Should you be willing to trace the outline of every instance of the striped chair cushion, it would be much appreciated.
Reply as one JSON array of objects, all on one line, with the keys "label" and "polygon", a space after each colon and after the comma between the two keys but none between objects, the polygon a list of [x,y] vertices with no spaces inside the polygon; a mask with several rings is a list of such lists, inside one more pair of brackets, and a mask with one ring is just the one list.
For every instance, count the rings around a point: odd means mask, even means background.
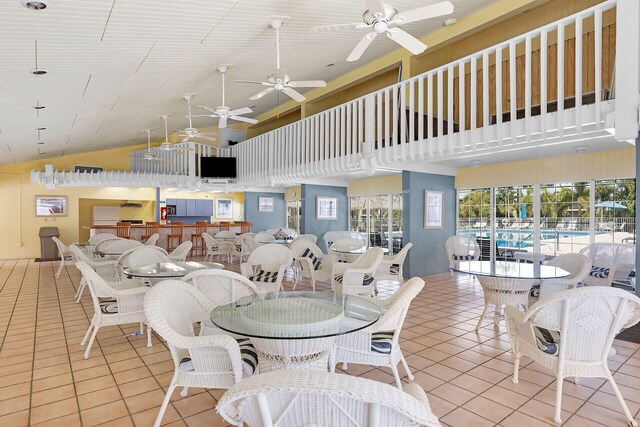
[{"label": "striped chair cushion", "polygon": [[[372,275],[365,275],[363,281],[362,285],[364,286],[368,286],[369,285],[373,282],[374,278]],[[337,282],[342,284],[343,282],[343,275],[335,275],[334,278]]]},{"label": "striped chair cushion", "polygon": [[114,299],[104,299],[99,302],[100,306],[100,310],[105,314],[111,314],[116,313],[118,312],[118,308],[117,301]]},{"label": "striped chair cushion", "polygon": [[592,268],[589,275],[598,278],[607,278],[609,274],[610,270],[610,268],[602,267],[598,267],[592,266]]},{"label": "striped chair cushion", "polygon": [[316,257],[311,250],[307,248],[303,253],[302,256],[304,258],[309,258],[313,265],[314,270],[319,270],[321,267],[322,260]]},{"label": "striped chair cushion", "polygon": [[371,351],[376,353],[385,354],[390,354],[392,349],[392,341],[394,333],[393,331],[386,331],[384,332],[376,332],[371,335]]},{"label": "striped chair cushion", "polygon": [[400,270],[400,265],[398,264],[391,264],[390,268],[389,269],[389,273],[392,274],[399,274]]},{"label": "striped chair cushion", "polygon": [[538,347],[542,351],[548,354],[553,355],[557,355],[558,351],[558,347],[560,340],[560,336],[559,332],[555,331],[548,330],[540,327],[534,327],[534,333]]},{"label": "striped chair cushion", "polygon": [[[252,375],[256,370],[258,363],[257,353],[254,346],[253,346],[248,338],[235,339],[238,343],[241,351],[243,375],[245,377]],[[179,364],[179,369],[186,372],[191,372],[195,371],[192,361],[190,357],[184,357]]]},{"label": "striped chair cushion", "polygon": [[256,282],[272,283],[276,282],[276,281],[278,277],[278,272],[268,272],[263,270],[259,270],[255,275],[249,277],[249,280]]},{"label": "striped chair cushion", "polygon": [[243,248],[243,246],[241,245],[235,245],[235,247],[238,252],[242,252]]},{"label": "striped chair cushion", "polygon": [[454,260],[461,260],[463,261],[474,260],[474,255],[458,255],[454,254],[453,257]]}]

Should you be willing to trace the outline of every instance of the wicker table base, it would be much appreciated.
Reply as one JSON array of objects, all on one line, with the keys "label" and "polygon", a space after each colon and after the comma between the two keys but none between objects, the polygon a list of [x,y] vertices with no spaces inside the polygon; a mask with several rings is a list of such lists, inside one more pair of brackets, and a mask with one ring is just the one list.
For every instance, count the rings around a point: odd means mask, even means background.
[{"label": "wicker table base", "polygon": [[255,347],[258,355],[259,368],[261,373],[277,370],[311,370],[328,371],[328,362],[331,349],[335,341],[335,337],[326,337],[328,338],[305,339],[272,339],[250,338]]}]

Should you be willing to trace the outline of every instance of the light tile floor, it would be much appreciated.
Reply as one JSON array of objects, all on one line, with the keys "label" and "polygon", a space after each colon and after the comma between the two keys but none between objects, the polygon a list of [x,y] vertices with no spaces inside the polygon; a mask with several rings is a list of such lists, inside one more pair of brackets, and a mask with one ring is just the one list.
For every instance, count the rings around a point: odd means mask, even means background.
[{"label": "light tile floor", "polygon": [[[101,328],[89,359],[82,360],[83,351],[79,343],[88,326],[92,310],[89,295],[85,295],[81,304],[74,304],[73,296],[81,276],[74,266],[66,268],[59,279],[53,278],[57,263],[36,263],[29,260],[0,260],[0,426],[145,426],[152,425],[173,372],[173,364],[166,346],[155,336],[153,347],[147,349],[145,337],[129,336],[137,326]],[[468,275],[426,277],[425,289],[413,302],[403,330],[402,348],[419,384],[427,390],[432,409],[444,425],[465,427],[498,425],[523,427],[553,425],[554,377],[541,366],[524,361],[519,385],[511,383],[512,357],[504,326],[494,327],[490,321],[477,335],[474,328],[482,307],[482,292],[477,282]],[[564,385],[563,418],[565,426],[625,426],[626,422],[610,386],[601,380],[584,379],[579,386],[569,382]],[[163,420],[164,424],[174,426],[216,426],[225,424],[215,412],[216,399],[222,395],[223,390],[190,389],[189,395],[182,399],[177,390]],[[640,410],[640,345],[616,341],[617,355],[610,359],[610,366],[633,414],[637,417]],[[389,383],[394,381],[389,370],[351,364],[348,373]],[[303,281],[297,289],[310,289],[309,283]],[[227,267],[238,271],[238,263]]]}]

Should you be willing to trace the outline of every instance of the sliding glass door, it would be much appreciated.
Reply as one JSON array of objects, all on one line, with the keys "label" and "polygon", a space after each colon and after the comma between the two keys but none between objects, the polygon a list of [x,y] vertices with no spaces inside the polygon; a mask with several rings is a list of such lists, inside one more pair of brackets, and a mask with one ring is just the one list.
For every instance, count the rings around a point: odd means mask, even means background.
[{"label": "sliding glass door", "polygon": [[402,194],[398,193],[396,194],[390,194],[367,196],[358,196],[350,197],[349,201],[350,205],[350,222],[349,220],[350,231],[360,232],[367,237],[368,247],[381,247],[388,248],[391,254],[397,253],[402,247]]},{"label": "sliding glass door", "polygon": [[296,232],[300,233],[300,228],[301,206],[301,202],[298,200],[295,200],[286,202],[287,206],[287,227],[296,230]]}]

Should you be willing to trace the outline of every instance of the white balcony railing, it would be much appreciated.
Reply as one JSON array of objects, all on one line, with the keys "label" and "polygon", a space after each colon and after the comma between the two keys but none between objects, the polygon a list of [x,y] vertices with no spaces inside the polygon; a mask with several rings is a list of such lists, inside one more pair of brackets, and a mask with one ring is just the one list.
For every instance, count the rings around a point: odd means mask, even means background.
[{"label": "white balcony railing", "polygon": [[[219,149],[217,155],[238,158],[238,185],[245,187],[297,182],[306,178],[335,176],[381,168],[401,169],[412,162],[435,163],[456,157],[473,156],[537,145],[549,142],[563,143],[601,135],[605,128],[615,127],[616,138],[622,140],[636,136],[638,127],[639,57],[640,32],[637,23],[640,18],[640,6],[638,0],[609,0],[598,5],[388,87],[251,139],[229,148]],[[190,152],[153,152],[172,160],[169,164],[149,162],[139,158],[145,150],[132,153],[131,170],[198,177],[199,157],[213,155],[213,147],[189,142]]]}]

